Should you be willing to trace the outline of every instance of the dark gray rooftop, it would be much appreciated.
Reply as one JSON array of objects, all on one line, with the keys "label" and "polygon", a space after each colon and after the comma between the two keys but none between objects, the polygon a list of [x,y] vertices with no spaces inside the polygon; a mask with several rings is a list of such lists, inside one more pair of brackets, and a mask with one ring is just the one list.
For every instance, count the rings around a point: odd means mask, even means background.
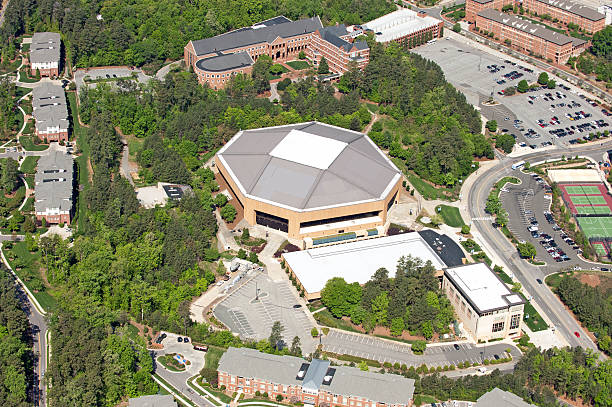
[{"label": "dark gray rooftop", "polygon": [[60,49],[61,39],[59,33],[45,32],[38,33],[35,33],[32,38],[32,42],[30,46],[30,63],[59,62],[60,58]]},{"label": "dark gray rooftop", "polygon": [[52,210],[63,212],[68,211],[72,208],[73,192],[73,179],[74,173],[72,156],[60,151],[53,151],[46,155],[41,156],[37,165],[37,171],[35,175],[35,209],[36,213],[42,213]]},{"label": "dark gray rooftop", "polygon": [[291,125],[242,131],[232,138],[218,153],[218,158],[236,182],[242,193],[254,199],[301,211],[352,204],[358,202],[383,199],[400,177],[400,172],[365,134],[317,122],[308,122]]},{"label": "dark gray rooftop", "polygon": [[311,18],[268,25],[264,22],[253,26],[233,31],[213,37],[194,41],[191,41],[196,55],[204,55],[217,52],[221,52],[241,47],[262,43],[270,43],[278,37],[287,38],[307,33],[311,33],[323,27],[319,17],[313,17]]},{"label": "dark gray rooftop", "polygon": [[479,398],[476,402],[475,407],[534,407],[534,405],[526,402],[518,396],[512,393],[505,391],[501,390],[498,388],[494,388],[494,389],[486,393]]},{"label": "dark gray rooftop", "polygon": [[572,13],[593,21],[598,21],[604,19],[606,15],[600,14],[597,10],[587,6],[575,2],[570,0],[536,0],[542,3],[558,8],[564,11]]},{"label": "dark gray rooftop", "polygon": [[205,71],[216,72],[220,72],[232,69],[235,69],[243,67],[248,67],[254,63],[252,59],[246,51],[233,54],[227,54],[198,60],[196,63],[197,68]]},{"label": "dark gray rooftop", "polygon": [[[391,374],[383,374],[361,371],[360,369],[343,366],[335,366],[332,373],[328,361],[314,359],[309,363],[303,359],[291,356],[282,356],[262,353],[254,349],[230,347],[220,359],[218,371],[247,378],[256,378],[268,381],[274,384],[291,385],[300,385],[315,391],[320,389],[334,394],[361,397],[382,403],[393,404],[408,404],[414,393],[414,380]],[[307,369],[303,379],[299,379],[298,375],[303,365],[307,365]],[[331,375],[331,380],[324,380]]]},{"label": "dark gray rooftop", "polygon": [[503,24],[534,36],[540,38],[558,45],[564,45],[571,42],[576,46],[582,45],[585,41],[556,32],[518,17],[503,13],[493,9],[484,9],[477,14],[483,17]]}]

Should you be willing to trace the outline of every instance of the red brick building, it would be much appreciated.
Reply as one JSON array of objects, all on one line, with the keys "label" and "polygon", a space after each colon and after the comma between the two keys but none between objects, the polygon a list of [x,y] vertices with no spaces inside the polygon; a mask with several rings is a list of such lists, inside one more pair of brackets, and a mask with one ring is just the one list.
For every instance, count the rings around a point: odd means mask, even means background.
[{"label": "red brick building", "polygon": [[40,140],[53,141],[68,141],[69,133],[69,125],[67,105],[64,90],[61,86],[48,83],[43,83],[33,89],[32,96],[33,117],[35,121],[35,131],[37,136]]},{"label": "red brick building", "polygon": [[283,16],[279,16],[254,25],[229,32],[215,37],[189,42],[184,48],[184,60],[187,65],[192,66],[201,84],[206,83],[213,89],[222,89],[233,76],[240,73],[247,74],[251,72],[252,66],[261,55],[269,55],[274,62],[283,62],[298,58],[300,52],[304,52],[316,66],[323,55],[329,62],[330,70],[335,73],[346,72],[350,61],[354,61],[363,69],[369,60],[369,50],[365,42],[352,40],[351,36],[344,25],[324,28],[319,17],[292,21]]},{"label": "red brick building", "polygon": [[605,15],[598,12],[597,10],[581,4],[576,3],[570,0],[522,0],[523,9],[542,15],[548,15],[554,19],[558,19],[560,23],[567,24],[572,23],[589,33],[595,33],[605,28]]},{"label": "red brick building", "polygon": [[572,56],[576,56],[583,52],[588,46],[588,42],[580,39],[567,36],[545,28],[540,25],[534,24],[515,16],[503,13],[493,9],[486,9],[479,12],[476,17],[475,28],[488,33],[492,33],[495,38],[502,42],[510,41],[510,46],[524,53],[531,53],[549,59],[558,64],[564,64]]},{"label": "red brick building", "polygon": [[515,5],[515,0],[466,0],[465,5],[465,10],[466,16],[465,18],[468,22],[473,23],[476,21],[476,17],[479,12],[486,9],[495,9],[501,11],[502,8],[507,5]]},{"label": "red brick building", "polygon": [[374,32],[376,42],[387,43],[394,42],[403,45],[407,45],[411,39],[426,39],[430,40],[442,37],[443,25],[442,21],[426,15],[424,12],[417,12],[403,8],[382,16],[363,25],[363,29]]},{"label": "red brick building", "polygon": [[41,76],[55,77],[59,75],[61,53],[60,49],[61,45],[60,33],[46,32],[35,33],[32,38],[32,42],[30,46],[30,54],[29,59],[31,75],[36,75],[37,70]]},{"label": "red brick building", "polygon": [[398,375],[373,373],[345,366],[331,366],[329,361],[314,359],[310,362],[294,356],[282,356],[262,353],[254,349],[246,348],[229,348],[220,359],[218,370],[218,378],[219,386],[226,386],[226,390],[231,393],[241,390],[248,399],[256,394],[266,394],[273,400],[279,395],[287,402],[294,404],[300,402],[306,405],[336,407],[411,407],[415,381]]},{"label": "red brick building", "polygon": [[35,200],[34,205],[36,218],[40,223],[44,219],[47,224],[57,224],[61,223],[70,224],[73,213],[74,205],[74,161],[71,155],[58,151],[54,151],[49,154],[41,156],[38,162],[34,182],[35,182],[34,191]]}]

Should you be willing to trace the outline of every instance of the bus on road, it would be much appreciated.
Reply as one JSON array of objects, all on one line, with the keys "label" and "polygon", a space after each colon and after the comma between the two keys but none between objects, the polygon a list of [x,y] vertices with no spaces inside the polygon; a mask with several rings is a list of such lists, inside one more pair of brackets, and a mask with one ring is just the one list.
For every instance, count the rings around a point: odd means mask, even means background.
[{"label": "bus on road", "polygon": [[525,163],[525,161],[520,161],[512,165],[512,169],[514,170],[519,169],[523,167]]}]

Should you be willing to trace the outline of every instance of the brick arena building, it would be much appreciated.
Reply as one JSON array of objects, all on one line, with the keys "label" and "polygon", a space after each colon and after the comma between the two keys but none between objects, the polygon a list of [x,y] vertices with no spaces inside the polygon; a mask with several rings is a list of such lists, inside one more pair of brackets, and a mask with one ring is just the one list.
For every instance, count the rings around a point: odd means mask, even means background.
[{"label": "brick arena building", "polygon": [[201,84],[206,83],[213,89],[222,89],[234,75],[250,73],[253,65],[261,55],[269,55],[274,62],[283,62],[298,58],[300,51],[304,53],[316,66],[322,57],[326,58],[331,71],[335,73],[342,73],[348,70],[350,61],[354,61],[361,69],[366,66],[369,59],[369,49],[365,41],[354,41],[350,31],[343,24],[324,28],[319,17],[292,21],[283,16],[279,16],[254,25],[236,30],[210,38],[188,42],[184,50],[185,65],[192,66]]},{"label": "brick arena building", "polygon": [[561,34],[515,16],[500,12],[493,9],[484,9],[477,14],[475,25],[477,29],[492,33],[496,39],[503,42],[510,41],[511,46],[523,52],[539,55],[558,64],[564,64],[572,56],[576,56],[583,52],[589,46],[587,41]]},{"label": "brick arena building", "polygon": [[347,234],[367,234],[369,230],[386,224],[388,210],[397,202],[401,180],[401,173],[367,136],[361,133],[317,122],[308,122],[299,124],[240,131],[216,155],[215,162],[221,182],[233,198],[231,202],[239,208],[250,225],[258,224],[288,233],[288,237],[298,239]]},{"label": "brick arena building", "polygon": [[403,8],[380,17],[367,23],[362,26],[364,30],[372,31],[377,42],[386,43],[394,42],[400,44],[405,45],[412,39],[433,39],[442,37],[443,27],[443,22],[427,15],[423,12],[417,12]]}]

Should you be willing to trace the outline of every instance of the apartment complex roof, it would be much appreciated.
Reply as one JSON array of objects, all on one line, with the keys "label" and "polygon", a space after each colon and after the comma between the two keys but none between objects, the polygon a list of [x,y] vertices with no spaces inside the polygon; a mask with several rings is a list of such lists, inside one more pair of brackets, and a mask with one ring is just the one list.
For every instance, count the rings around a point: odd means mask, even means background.
[{"label": "apartment complex roof", "polygon": [[484,9],[477,14],[480,16],[492,20],[507,26],[512,27],[518,30],[553,43],[559,45],[564,45],[568,43],[573,43],[574,46],[579,46],[585,43],[585,41],[555,32],[540,25],[529,22],[518,17],[503,13],[493,9]]},{"label": "apartment complex roof", "polygon": [[32,103],[36,129],[39,131],[46,131],[49,127],[54,127],[65,130],[69,128],[68,114],[64,90],[61,86],[48,83],[44,83],[33,89]]},{"label": "apartment complex roof", "polygon": [[504,282],[484,263],[477,263],[444,269],[444,276],[460,291],[463,296],[480,316],[484,313],[500,309],[504,309],[510,306],[524,304],[523,298],[519,295],[510,291]]},{"label": "apartment complex roof", "polygon": [[60,47],[61,41],[59,33],[45,32],[35,33],[32,38],[32,42],[30,46],[30,63],[59,62],[60,58]]},{"label": "apartment complex roof", "polygon": [[221,72],[232,69],[238,69],[238,68],[251,66],[254,62],[247,52],[240,52],[233,54],[222,54],[218,56],[203,59],[196,61],[196,66],[201,70],[213,72]]},{"label": "apartment complex roof", "polygon": [[69,212],[72,207],[73,193],[73,179],[74,175],[73,164],[73,157],[60,151],[53,151],[46,155],[41,156],[38,162],[37,171],[35,175],[35,209],[36,213],[46,213],[49,211]]},{"label": "apartment complex roof", "polygon": [[494,388],[494,389],[486,393],[479,398],[474,407],[533,407],[535,405],[527,403],[522,399],[518,396],[512,393],[505,391],[501,390],[498,388]]},{"label": "apartment complex roof", "polygon": [[440,24],[442,21],[429,16],[419,16],[417,12],[408,9],[402,8],[371,21],[361,26],[365,29],[372,30],[375,34],[377,42],[386,43],[424,29]]},{"label": "apartment complex roof", "polygon": [[314,17],[295,21],[291,21],[281,16],[254,25],[209,38],[193,41],[191,42],[195,53],[198,56],[212,53],[221,52],[264,42],[269,43],[273,42],[278,37],[287,38],[307,33],[311,33],[323,27],[319,17]]},{"label": "apartment complex roof", "polygon": [[385,198],[401,176],[400,172],[367,136],[361,133],[317,122],[308,122],[291,125],[240,131],[218,152],[217,157],[245,196],[257,200],[296,211],[307,211],[358,203],[375,201]]},{"label": "apartment complex roof", "polygon": [[369,281],[376,271],[381,268],[388,270],[390,278],[395,275],[399,259],[403,256],[411,255],[421,259],[425,262],[430,261],[436,270],[441,270],[447,266],[421,236],[417,231],[409,233],[364,240],[288,253],[283,255],[285,260],[304,288],[307,293],[316,293],[321,291],[329,279],[336,277],[341,277],[349,283],[356,282],[360,284],[364,284]]},{"label": "apartment complex roof", "polygon": [[414,394],[414,380],[391,374],[381,374],[363,371],[359,369],[344,366],[330,367],[330,362],[315,359],[311,362],[292,356],[282,356],[262,353],[254,349],[230,347],[220,359],[218,371],[243,377],[265,380],[277,384],[298,386],[315,391],[322,390],[330,393],[347,396],[361,397],[377,402],[391,404],[407,404]]},{"label": "apartment complex roof", "polygon": [[570,0],[536,0],[542,3],[558,8],[564,11],[572,13],[592,21],[598,21],[605,18],[605,15],[600,13],[595,9],[575,2]]}]

